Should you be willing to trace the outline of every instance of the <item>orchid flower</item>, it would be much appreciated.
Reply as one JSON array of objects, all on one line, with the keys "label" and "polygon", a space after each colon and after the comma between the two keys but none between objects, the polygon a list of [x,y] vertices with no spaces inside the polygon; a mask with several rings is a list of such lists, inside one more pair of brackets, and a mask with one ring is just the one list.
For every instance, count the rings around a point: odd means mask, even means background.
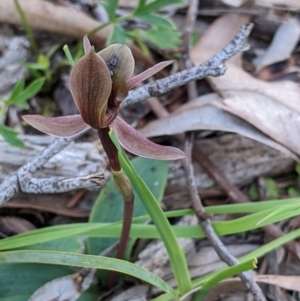
[{"label": "orchid flower", "polygon": [[24,115],[23,119],[38,130],[53,136],[66,138],[74,136],[82,132],[91,127],[97,130],[105,150],[109,157],[112,169],[119,168],[110,160],[117,160],[114,154],[108,154],[116,151],[112,148],[108,133],[111,128],[122,146],[130,152],[136,155],[149,158],[164,160],[172,160],[184,158],[185,154],[180,150],[176,148],[168,146],[163,146],[153,143],[119,117],[118,114],[122,101],[127,97],[128,91],[141,82],[150,77],[172,63],[174,61],[166,61],[158,64],[136,76],[132,77],[134,66],[134,60],[131,51],[127,46],[119,44],[115,44],[108,47],[97,53],[91,45],[87,37],[85,35],[83,42],[85,54],[75,65],[72,70],[70,76],[70,89],[80,115],[65,116],[61,117],[45,117],[38,115]]},{"label": "orchid flower", "polygon": [[[139,83],[148,78],[173,62],[171,61],[162,62],[132,78],[134,67],[134,60],[131,51],[127,46],[119,44],[112,45],[97,53],[91,45],[87,37],[85,37],[83,43],[85,54],[74,66],[70,75],[70,89],[80,115],[57,117],[45,117],[37,115],[26,115],[22,118],[34,127],[43,132],[56,137],[72,137],[91,127],[97,130],[104,149],[108,157],[114,182],[124,201],[124,215],[121,235],[116,258],[123,259],[129,235],[133,211],[134,196],[131,183],[121,167],[118,156],[118,151],[108,133],[112,129],[121,145],[130,152],[139,156],[163,160],[173,160],[186,157],[183,151],[173,147],[163,146],[153,143],[120,118],[118,114],[122,101],[127,97],[128,91]],[[116,280],[116,273],[112,272],[109,278],[111,288]]]}]

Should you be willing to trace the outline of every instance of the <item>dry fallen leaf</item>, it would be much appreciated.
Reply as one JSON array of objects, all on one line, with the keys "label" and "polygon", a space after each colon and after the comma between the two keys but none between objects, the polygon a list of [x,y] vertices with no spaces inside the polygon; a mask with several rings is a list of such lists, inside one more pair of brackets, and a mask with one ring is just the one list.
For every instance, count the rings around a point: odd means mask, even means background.
[{"label": "dry fallen leaf", "polygon": [[[300,280],[300,276],[292,276],[270,275],[253,275],[253,278],[256,282],[261,283],[269,284],[278,286],[284,289],[296,291],[300,292],[300,285],[299,287]],[[245,286],[240,280],[239,278],[234,278],[225,280],[216,285],[210,292],[205,296],[204,301],[211,301],[215,299],[222,294],[229,294],[247,290]]]},{"label": "dry fallen leaf", "polygon": [[252,91],[251,92],[245,91],[230,91],[228,96],[220,102],[215,103],[216,106],[233,114],[240,116],[251,124],[254,125],[264,133],[283,145],[284,145],[293,152],[299,155],[300,153],[300,146],[297,137],[300,137],[300,115],[296,112],[268,97],[259,93]]},{"label": "dry fallen leaf", "polygon": [[[265,144],[274,148],[297,160],[298,158],[294,153],[278,143],[277,143],[251,125],[240,118],[231,114],[225,112],[215,107],[207,105],[214,102],[221,103],[222,98],[217,93],[210,93],[194,100],[182,106],[167,117],[159,119],[148,124],[148,125],[139,131],[148,137],[177,134],[188,131],[199,130],[216,130],[236,133]],[[222,109],[224,106],[220,105]]]},{"label": "dry fallen leaf", "polygon": [[299,0],[255,0],[255,4],[257,5],[269,7],[277,7],[286,10],[296,10],[300,8],[300,4]]},{"label": "dry fallen leaf", "polygon": [[[300,155],[300,148],[296,142],[300,132],[299,113],[300,115],[300,88],[296,83],[287,81],[270,83],[256,79],[240,68],[238,57],[227,62],[227,71],[224,76],[216,78],[209,77],[208,79],[214,90],[222,95],[224,99],[219,102],[215,102],[217,106],[245,120],[296,154]],[[221,17],[214,22],[200,40],[193,48],[191,52],[191,56],[194,64],[199,64],[215,53],[226,44],[225,39],[229,40],[239,28],[244,19],[238,16],[234,17],[231,13]],[[219,35],[220,39],[214,37]]]},{"label": "dry fallen leaf", "polygon": [[61,277],[53,280],[47,283],[34,292],[34,294],[30,297],[28,301],[54,301],[52,300],[59,301],[74,301],[78,300],[82,293],[88,289],[92,283],[95,270],[91,270],[87,275],[83,276],[78,273],[66,276]]},{"label": "dry fallen leaf", "polygon": [[43,212],[50,212],[59,215],[77,218],[87,218],[89,215],[89,210],[85,209],[80,206],[76,206],[75,208],[68,208],[67,205],[70,200],[70,197],[67,197],[65,194],[61,195],[40,195],[24,194],[20,194],[15,197],[9,202],[5,204],[4,208],[29,209],[31,209]]},{"label": "dry fallen leaf", "polygon": [[18,234],[30,231],[36,229],[36,227],[30,222],[25,219],[19,217],[9,216],[1,216],[0,219],[0,231],[5,235],[9,236]]},{"label": "dry fallen leaf", "polygon": [[[272,7],[276,8],[276,7],[280,8],[284,10],[296,10],[300,8],[300,4],[298,0],[255,0],[254,2],[256,6]],[[222,2],[226,4],[231,6],[238,7],[247,2],[249,0],[222,0]]]},{"label": "dry fallen leaf", "polygon": [[[71,8],[53,4],[47,1],[41,0],[19,0],[19,3],[31,28],[70,37],[81,39],[88,33],[102,24],[84,13]],[[14,1],[0,1],[0,23],[6,23],[16,25],[23,25],[15,6]],[[90,37],[91,42],[99,49],[103,47],[108,36],[111,30],[111,26],[106,26]],[[153,61],[142,53],[135,45],[131,45],[131,49],[135,58],[144,64],[149,67],[154,65]]]},{"label": "dry fallen leaf", "polygon": [[[19,3],[30,25],[34,29],[41,30],[66,36],[78,38],[82,38],[87,33],[102,24],[83,13],[74,9],[53,4],[47,1],[41,0],[19,0]],[[0,22],[17,25],[23,25],[15,6],[14,1],[0,1]],[[106,27],[99,31],[91,38],[92,42],[98,43],[100,42],[104,43],[110,31],[110,27]]]},{"label": "dry fallen leaf", "polygon": [[286,23],[281,24],[277,30],[271,43],[267,49],[264,53],[256,62],[256,66],[258,70],[260,70],[265,67],[269,65],[289,59],[293,51],[297,45],[300,38],[300,22],[295,18],[290,18]]}]

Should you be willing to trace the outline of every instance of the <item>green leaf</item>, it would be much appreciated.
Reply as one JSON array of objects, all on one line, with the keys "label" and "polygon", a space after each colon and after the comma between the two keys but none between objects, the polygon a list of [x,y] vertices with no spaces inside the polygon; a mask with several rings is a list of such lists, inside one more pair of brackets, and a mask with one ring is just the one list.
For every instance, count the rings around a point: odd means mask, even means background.
[{"label": "green leaf", "polygon": [[143,9],[143,8],[146,4],[147,0],[139,0],[139,1],[138,5],[133,13],[133,16],[137,15],[139,11]]},{"label": "green leaf", "polygon": [[34,96],[39,92],[43,85],[45,80],[44,78],[40,78],[30,83],[25,89],[21,95],[19,95],[18,100],[18,104],[23,103],[29,99]]},{"label": "green leaf", "polygon": [[[37,264],[27,264],[23,263],[21,264],[6,264],[0,265],[0,291],[1,301],[21,301],[28,300],[31,295],[39,288],[48,282],[54,279],[74,273],[74,270],[68,267],[51,265]],[[62,239],[56,240],[33,245],[29,247],[32,250],[48,250],[80,253],[84,248],[83,243],[79,242],[79,240],[75,238],[66,238]],[[93,286],[81,296],[80,300],[85,301],[93,301],[99,296],[99,292]],[[22,250],[29,248],[27,247],[23,247]]]},{"label": "green leaf", "polygon": [[228,267],[224,269],[220,270],[216,273],[203,285],[198,293],[193,297],[193,301],[201,301],[209,291],[213,289],[213,287],[223,280],[242,273],[243,272],[256,268],[256,259],[251,259],[251,260],[240,263],[234,266]]},{"label": "green leaf", "polygon": [[137,173],[118,142],[112,130],[109,135],[118,149],[119,159],[122,167],[130,180],[133,187],[139,196],[159,233],[165,245],[169,258],[181,295],[187,292],[191,289],[191,281],[184,253],[178,243],[175,235],[164,213],[151,192],[138,173]]},{"label": "green leaf", "polygon": [[112,27],[111,33],[106,42],[106,44],[107,46],[112,44],[114,43],[118,43],[126,45],[126,33],[119,25],[115,24]]},{"label": "green leaf", "polygon": [[84,250],[84,246],[82,242],[79,241],[79,239],[71,237],[66,237],[68,238],[63,238],[46,242],[36,244],[24,247],[19,248],[23,250],[24,250],[28,249],[33,250],[60,251],[78,253],[82,252]]},{"label": "green leaf", "polygon": [[154,14],[150,14],[146,15],[143,15],[136,17],[146,22],[153,27],[163,27],[167,28],[176,29],[176,28],[173,22],[167,18],[159,16],[160,15]]},{"label": "green leaf", "polygon": [[133,13],[136,15],[146,15],[158,10],[166,6],[180,3],[184,3],[183,2],[182,0],[157,0],[150,2],[150,3],[139,8],[139,10],[137,10]]},{"label": "green leaf", "polygon": [[24,65],[30,70],[39,70],[44,71],[49,69],[50,65],[50,61],[48,57],[44,55],[39,55],[36,63],[25,63]]},{"label": "green leaf", "polygon": [[298,197],[300,196],[300,192],[299,189],[298,189],[294,186],[290,187],[288,189],[288,195],[291,197]]},{"label": "green leaf", "polygon": [[118,7],[118,4],[119,0],[111,0],[107,1],[101,1],[100,3],[105,9],[108,15],[110,20],[114,20],[116,16],[115,13]]},{"label": "green leaf", "polygon": [[[241,262],[245,262],[253,259],[254,258],[259,258],[266,255],[268,253],[289,242],[298,238],[299,238],[300,234],[300,229],[296,229],[298,230],[293,231],[282,236],[268,243],[245,255],[237,259]],[[223,269],[208,274],[199,278],[193,280],[192,284],[193,288],[195,288],[201,285],[207,281],[217,273],[227,268],[223,268]],[[154,299],[151,300],[153,301],[169,301],[169,296],[165,294],[162,295]]]},{"label": "green leaf", "polygon": [[264,183],[266,190],[266,195],[267,199],[271,199],[278,198],[280,190],[278,187],[277,183],[271,178],[263,178]]},{"label": "green leaf", "polygon": [[252,183],[250,187],[248,192],[250,197],[252,201],[256,201],[259,200],[259,195],[258,188],[256,183]]},{"label": "green leaf", "polygon": [[9,103],[7,104],[12,104],[16,103],[16,100],[19,94],[23,91],[25,83],[25,81],[23,77],[22,79],[18,81],[18,82],[15,86],[7,102]]},{"label": "green leaf", "polygon": [[0,291],[1,301],[21,301],[28,300],[29,298],[34,292],[36,290],[46,283],[54,279],[71,274],[74,272],[71,268],[63,266],[48,265],[40,264],[15,263],[11,264],[0,264]]},{"label": "green leaf", "polygon": [[68,46],[69,45],[64,45],[63,50],[66,56],[69,63],[73,68],[75,64],[75,63],[72,55]]},{"label": "green leaf", "polygon": [[169,294],[168,296],[178,300],[177,294],[171,286],[160,278],[152,273],[138,266],[128,262],[116,259],[101,256],[87,255],[63,252],[49,251],[13,251],[11,252],[4,252],[0,253],[0,264],[15,263],[34,263],[53,264],[67,266],[102,269],[111,270],[129,275],[141,280],[147,282]]},{"label": "green leaf", "polygon": [[16,137],[20,134],[19,133],[4,125],[0,124],[0,134],[5,140],[7,142],[13,146],[18,147],[24,147],[25,145],[22,140],[21,140]]},{"label": "green leaf", "polygon": [[[227,235],[244,232],[260,227],[256,224],[264,217],[273,212],[278,208],[283,207],[282,203],[289,203],[290,210],[286,213],[272,219],[269,223],[280,221],[299,214],[299,198],[290,199],[252,203],[224,205],[207,207],[206,212],[216,214],[232,214],[256,212],[256,213],[230,221],[213,222],[213,225],[218,235]],[[0,240],[0,250],[5,250],[14,249],[60,238],[86,236],[92,237],[96,236],[107,237],[119,237],[121,229],[121,222],[111,223],[112,224],[88,223],[83,223],[62,225],[52,226],[34,230],[7,238]],[[133,224],[130,236],[134,238],[159,238],[160,236],[156,229],[153,225],[145,225]],[[178,238],[201,238],[205,237],[204,232],[197,226],[172,226],[173,230]],[[191,209],[166,212],[165,216],[169,218],[194,214]],[[133,222],[140,222],[149,220],[150,216],[134,217]]]},{"label": "green leaf", "polygon": [[300,163],[296,163],[296,165],[295,169],[298,175],[300,176]]},{"label": "green leaf", "polygon": [[43,55],[39,55],[37,60],[37,64],[41,66],[43,69],[41,70],[45,70],[49,68],[50,66],[50,61],[47,56]]},{"label": "green leaf", "polygon": [[[124,202],[122,197],[115,187],[114,180],[111,178],[102,189],[95,203],[91,212],[89,221],[90,223],[101,222],[114,222],[122,220],[123,216]],[[168,163],[164,161],[152,160],[144,158],[137,158],[132,161],[133,166],[141,176],[159,203],[162,198],[166,183],[168,170]],[[115,238],[89,238],[87,241],[88,253],[96,255],[100,253],[118,240]],[[141,216],[148,214],[142,202],[136,192],[134,192],[134,206],[133,217]],[[132,245],[133,241],[129,244]]]},{"label": "green leaf", "polygon": [[161,49],[172,49],[175,47],[180,45],[181,41],[178,31],[174,29],[163,27],[155,27],[153,28],[142,32],[140,35],[142,39],[147,40],[154,44],[157,47]]}]

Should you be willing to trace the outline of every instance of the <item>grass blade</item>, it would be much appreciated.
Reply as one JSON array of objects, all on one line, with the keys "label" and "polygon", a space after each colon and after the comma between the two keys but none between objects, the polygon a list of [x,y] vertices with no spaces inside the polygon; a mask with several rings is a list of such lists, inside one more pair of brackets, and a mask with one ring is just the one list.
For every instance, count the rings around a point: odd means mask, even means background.
[{"label": "grass blade", "polygon": [[213,276],[203,285],[198,293],[194,296],[193,301],[201,301],[210,290],[216,285],[223,280],[242,273],[243,272],[256,268],[256,264],[257,260],[255,259],[251,259],[253,260],[246,261],[238,264],[234,266],[228,267],[222,270],[221,270]]},{"label": "grass blade", "polygon": [[116,140],[112,131],[111,130],[110,135],[112,139],[119,151],[119,157],[122,167],[130,180],[132,185],[139,196],[151,218],[157,229],[163,241],[169,256],[169,259],[181,294],[187,293],[191,288],[191,282],[187,264],[185,256],[177,241],[175,234],[164,213],[153,195],[139,175],[135,171],[127,157]]},{"label": "grass blade", "polygon": [[20,251],[2,252],[0,255],[0,264],[15,263],[33,263],[54,264],[59,265],[102,269],[114,271],[126,274],[137,278],[149,283],[165,292],[174,299],[178,300],[177,294],[173,288],[170,285],[154,274],[136,265],[125,261],[107,257],[91,255],[86,255],[73,253],[53,251],[43,251],[39,250],[37,251]]}]

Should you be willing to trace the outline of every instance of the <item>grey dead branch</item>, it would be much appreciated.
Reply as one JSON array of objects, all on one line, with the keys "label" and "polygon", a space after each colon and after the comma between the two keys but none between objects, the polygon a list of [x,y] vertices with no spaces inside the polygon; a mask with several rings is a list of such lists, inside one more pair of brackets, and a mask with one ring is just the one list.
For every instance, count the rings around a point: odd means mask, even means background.
[{"label": "grey dead branch", "polygon": [[[287,155],[270,147],[246,138],[232,134],[229,134],[214,138],[205,138],[197,137],[196,142],[203,150],[220,168],[232,183],[239,185],[250,184],[257,176],[272,176],[292,170],[294,166],[294,161]],[[106,162],[104,155],[97,149],[93,143],[79,142],[72,142],[69,146],[50,159],[43,167],[36,171],[35,176],[37,178],[60,177],[65,178],[72,178],[76,171],[79,176],[83,176],[95,173],[100,170],[104,171]],[[48,136],[22,136],[28,145],[25,149],[14,148],[6,143],[0,138],[0,146],[4,153],[0,158],[0,164],[2,167],[2,173],[0,173],[0,179],[4,180],[8,175],[36,157],[38,153],[55,139]],[[169,175],[168,186],[184,189],[185,185],[185,181],[183,175],[183,170],[171,166]],[[214,187],[214,183],[204,171],[195,164],[197,187],[200,189]]]},{"label": "grey dead branch", "polygon": [[[93,143],[85,142],[72,142],[64,149],[53,157],[39,169],[35,173],[35,177],[39,178],[54,177],[72,178],[75,174],[81,177],[91,174],[94,174],[100,171],[105,171],[106,159],[100,143],[98,145]],[[15,148],[5,142],[1,136],[0,139],[0,147],[1,151],[0,164],[2,169],[2,173],[0,173],[0,180],[3,181],[6,176],[32,160],[46,147],[56,139],[47,135],[40,136],[28,135],[24,135],[20,137],[26,144],[26,148]]]}]

